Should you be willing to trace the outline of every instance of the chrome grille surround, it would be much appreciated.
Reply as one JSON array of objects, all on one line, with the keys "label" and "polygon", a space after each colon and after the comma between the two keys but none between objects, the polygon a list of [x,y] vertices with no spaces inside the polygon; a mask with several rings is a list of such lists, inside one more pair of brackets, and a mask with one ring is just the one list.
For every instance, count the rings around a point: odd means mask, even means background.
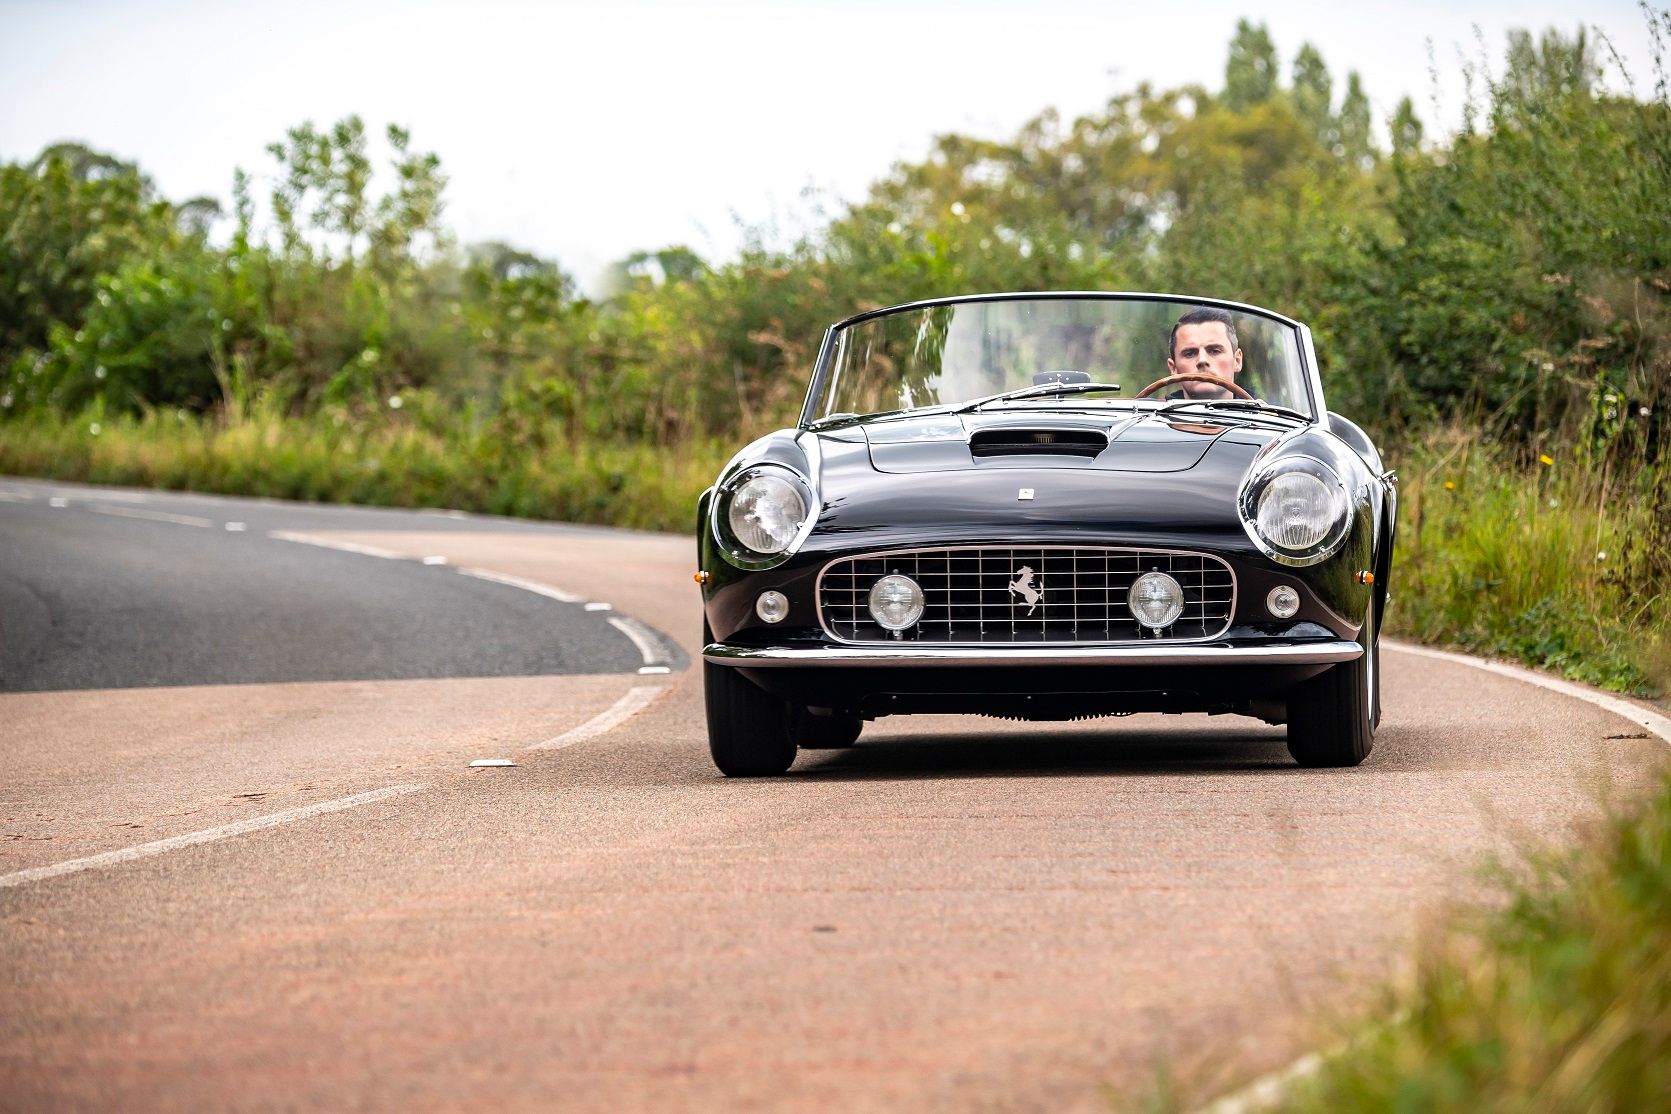
[{"label": "chrome grille surround", "polygon": [[[940,645],[1103,645],[1205,642],[1221,637],[1230,625],[1236,603],[1236,581],[1230,566],[1219,557],[1198,552],[1132,547],[986,546],[882,551],[834,560],[821,569],[816,588],[820,621],[826,634],[838,642],[857,645],[913,643]],[[922,588],[928,602],[920,622],[897,637],[871,620],[866,601],[870,586],[881,576],[896,572],[913,578]],[[1138,576],[1153,569],[1170,574],[1185,590],[1185,610],[1173,626],[1157,633],[1141,626],[1130,612],[1126,594]],[[1043,590],[1035,604],[1022,589]],[[1029,580],[1021,569],[1033,570]]]}]

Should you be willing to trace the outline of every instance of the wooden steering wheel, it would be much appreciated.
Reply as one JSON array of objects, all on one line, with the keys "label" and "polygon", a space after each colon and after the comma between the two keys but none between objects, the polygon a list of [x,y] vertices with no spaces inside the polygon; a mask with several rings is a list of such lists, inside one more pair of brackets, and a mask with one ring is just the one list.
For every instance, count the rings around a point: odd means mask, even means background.
[{"label": "wooden steering wheel", "polygon": [[1159,389],[1183,382],[1207,382],[1216,384],[1228,389],[1235,398],[1251,400],[1253,396],[1247,391],[1230,380],[1213,374],[1202,372],[1186,372],[1166,376],[1151,383],[1137,393],[1133,398],[1144,398]]}]

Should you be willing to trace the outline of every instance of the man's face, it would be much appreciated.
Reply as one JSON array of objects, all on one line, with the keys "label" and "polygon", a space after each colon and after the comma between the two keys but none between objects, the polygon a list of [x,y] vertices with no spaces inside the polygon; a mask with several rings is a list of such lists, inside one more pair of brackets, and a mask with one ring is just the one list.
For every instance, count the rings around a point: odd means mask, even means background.
[{"label": "man's face", "polygon": [[[1204,372],[1233,382],[1242,365],[1242,351],[1231,346],[1227,329],[1222,322],[1212,321],[1179,326],[1175,334],[1173,354],[1167,361],[1169,373]],[[1185,397],[1209,399],[1230,397],[1230,393],[1218,384],[1196,381],[1181,384]]]}]

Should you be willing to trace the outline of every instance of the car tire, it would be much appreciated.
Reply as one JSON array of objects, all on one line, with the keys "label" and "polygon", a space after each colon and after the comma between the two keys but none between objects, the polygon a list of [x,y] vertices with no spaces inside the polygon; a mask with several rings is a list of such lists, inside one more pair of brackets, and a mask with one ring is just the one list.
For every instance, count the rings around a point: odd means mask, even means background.
[{"label": "car tire", "polygon": [[804,709],[796,709],[792,730],[795,743],[802,749],[837,749],[850,747],[855,744],[862,730],[863,722],[859,717],[836,714],[832,715],[812,715]]},{"label": "car tire", "polygon": [[774,776],[786,772],[796,759],[797,747],[791,732],[791,704],[759,688],[733,668],[703,662],[707,722],[710,750],[715,766],[728,777]]},{"label": "car tire", "polygon": [[1371,753],[1379,717],[1379,667],[1378,636],[1372,610],[1364,634],[1367,640],[1365,652],[1358,660],[1337,664],[1322,674],[1297,686],[1288,699],[1288,749],[1297,763],[1304,767],[1323,768],[1356,767]]}]

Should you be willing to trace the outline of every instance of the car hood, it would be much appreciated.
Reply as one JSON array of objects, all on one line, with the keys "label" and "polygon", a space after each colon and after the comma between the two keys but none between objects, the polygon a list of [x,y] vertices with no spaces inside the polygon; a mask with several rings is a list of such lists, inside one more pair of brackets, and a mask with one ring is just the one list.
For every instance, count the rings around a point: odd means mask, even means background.
[{"label": "car hood", "polygon": [[[1235,506],[1240,487],[1257,454],[1285,431],[1275,425],[1237,421],[1185,423],[1126,414],[1097,421],[1076,415],[997,422],[947,415],[906,423],[879,423],[818,434],[820,513],[811,541],[817,549],[919,544],[930,537],[943,544],[986,543],[1050,537],[1066,544],[1077,538],[1106,540],[1111,530],[1138,543],[1182,546],[1247,544]],[[1072,434],[1062,442],[1022,439],[1027,433]],[[1106,434],[1106,443],[1097,450],[1087,432]],[[1005,445],[1031,444],[1025,451],[1004,452]],[[1064,443],[1076,453],[1042,451]]]},{"label": "car hood", "polygon": [[1240,425],[1131,413],[1107,415],[1047,413],[1019,414],[946,414],[881,421],[860,427],[867,441],[872,465],[880,473],[939,473],[962,470],[1063,469],[1156,473],[1185,471],[1198,465],[1215,441]]}]

